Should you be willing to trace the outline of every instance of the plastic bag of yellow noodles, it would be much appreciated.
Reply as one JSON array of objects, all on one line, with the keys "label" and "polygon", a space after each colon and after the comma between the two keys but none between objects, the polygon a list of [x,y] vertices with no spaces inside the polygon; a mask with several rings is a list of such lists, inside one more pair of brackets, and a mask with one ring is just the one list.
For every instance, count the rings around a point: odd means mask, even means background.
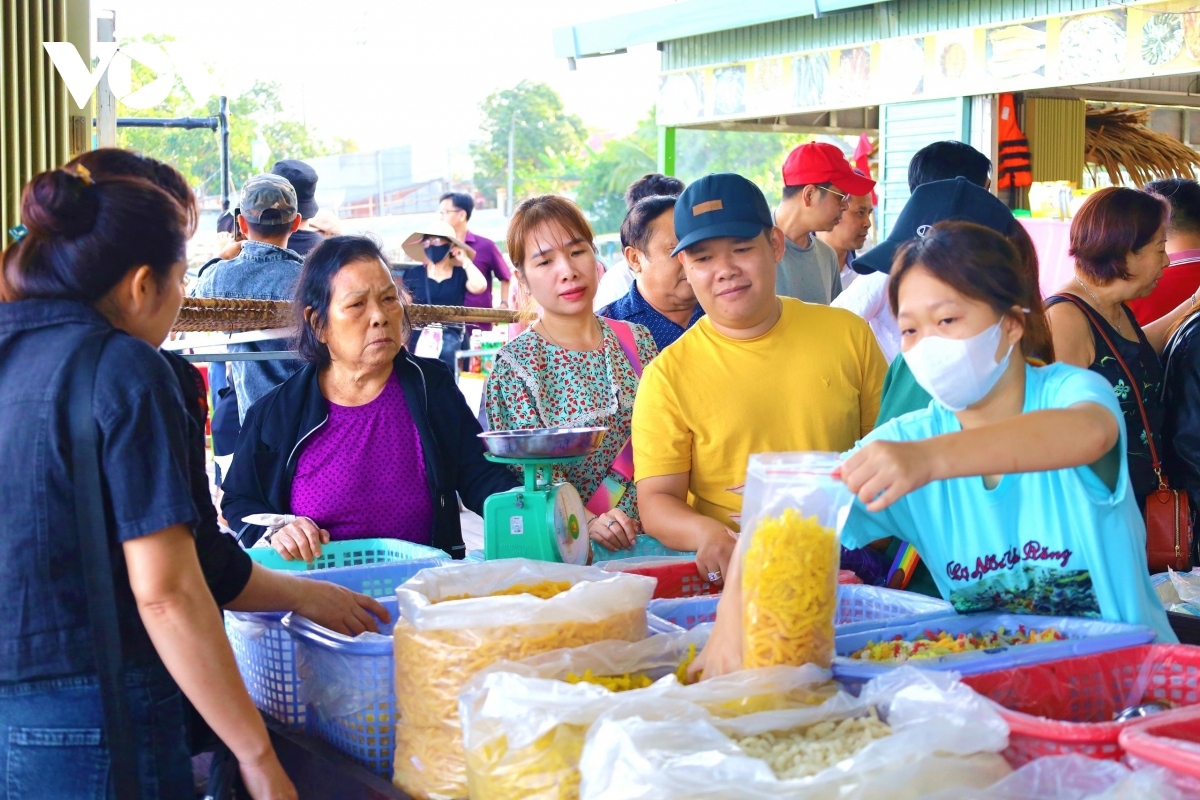
[{"label": "plastic bag of yellow noodles", "polygon": [[837,578],[840,560],[839,530],[848,514],[853,495],[833,473],[841,461],[836,453],[780,453],[752,455],[749,461],[745,493],[742,556],[743,657],[745,668],[812,663],[829,668],[834,654],[834,622],[837,605]]},{"label": "plastic bag of yellow noodles", "polygon": [[415,797],[436,800],[467,797],[465,765],[457,697],[464,683],[486,666],[501,660],[518,660],[563,647],[573,647],[609,639],[637,641],[647,637],[645,608],[655,588],[655,579],[635,575],[607,573],[595,568],[517,559],[463,563],[422,571],[396,590],[400,617],[393,631],[395,647],[397,722],[394,784]]},{"label": "plastic bag of yellow noodles", "polygon": [[581,799],[592,800],[680,800],[700,797],[742,800],[914,800],[939,790],[966,790],[990,786],[1012,771],[1000,754],[1008,746],[1008,727],[991,703],[950,674],[903,667],[868,683],[858,699],[842,692],[818,707],[766,712],[715,721],[698,709],[668,718],[627,715],[618,719],[603,718],[590,728],[580,759]]},{"label": "plastic bag of yellow noodles", "polygon": [[687,666],[707,640],[711,625],[702,625],[690,631],[653,636],[638,642],[604,641],[569,649],[560,649],[517,662],[499,662],[480,672],[465,685],[459,698],[471,800],[563,800],[578,798],[578,761],[588,727],[600,716],[663,712],[667,706],[666,695],[685,678]]}]

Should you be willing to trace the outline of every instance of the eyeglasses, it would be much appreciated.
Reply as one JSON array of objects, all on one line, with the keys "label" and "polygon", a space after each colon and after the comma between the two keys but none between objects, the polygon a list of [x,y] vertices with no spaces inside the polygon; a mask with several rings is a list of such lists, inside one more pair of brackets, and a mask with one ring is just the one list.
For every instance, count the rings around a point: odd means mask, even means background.
[{"label": "eyeglasses", "polygon": [[824,191],[832,194],[840,198],[844,202],[848,201],[849,195],[838,191],[831,187],[827,187],[823,186],[819,187]]}]

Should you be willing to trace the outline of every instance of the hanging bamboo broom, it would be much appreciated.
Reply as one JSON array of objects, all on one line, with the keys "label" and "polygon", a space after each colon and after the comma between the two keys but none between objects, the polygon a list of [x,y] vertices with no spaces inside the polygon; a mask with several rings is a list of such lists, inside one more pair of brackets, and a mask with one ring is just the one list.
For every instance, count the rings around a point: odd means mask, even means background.
[{"label": "hanging bamboo broom", "polygon": [[1200,165],[1200,154],[1172,136],[1151,130],[1146,124],[1150,114],[1149,109],[1092,106],[1087,109],[1085,137],[1085,161],[1092,166],[1094,178],[1098,168],[1104,168],[1112,185],[1124,185],[1127,177],[1137,187],[1156,179],[1170,177],[1193,178],[1196,170]]}]

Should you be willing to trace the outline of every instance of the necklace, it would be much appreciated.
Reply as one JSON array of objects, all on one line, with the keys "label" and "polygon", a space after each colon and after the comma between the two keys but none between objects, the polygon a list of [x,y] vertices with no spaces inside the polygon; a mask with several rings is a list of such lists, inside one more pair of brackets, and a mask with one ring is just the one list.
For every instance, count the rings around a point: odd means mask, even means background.
[{"label": "necklace", "polygon": [[[1100,300],[1082,281],[1077,275],[1075,280],[1095,302],[1098,310],[1103,313],[1102,304]],[[1118,315],[1114,327],[1119,334],[1123,334],[1121,318],[1122,314],[1120,308],[1118,308]]]}]

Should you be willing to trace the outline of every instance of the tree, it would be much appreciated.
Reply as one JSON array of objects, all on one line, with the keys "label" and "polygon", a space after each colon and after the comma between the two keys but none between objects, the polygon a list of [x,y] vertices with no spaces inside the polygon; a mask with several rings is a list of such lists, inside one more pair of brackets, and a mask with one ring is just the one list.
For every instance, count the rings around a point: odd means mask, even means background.
[{"label": "tree", "polygon": [[487,196],[494,197],[497,190],[506,186],[510,128],[514,137],[514,201],[547,192],[563,193],[579,181],[587,158],[584,126],[579,118],[565,112],[560,96],[547,84],[523,81],[515,87],[490,94],[480,106],[485,118],[481,126],[485,139],[470,146],[475,168],[474,184]]},{"label": "tree", "polygon": [[644,175],[655,171],[657,164],[657,129],[653,108],[633,134],[625,137],[610,139],[590,160],[584,171],[577,193],[577,201],[588,217],[597,233],[609,233],[618,231],[626,213],[624,193],[628,185]]},{"label": "tree", "polygon": [[676,134],[677,156],[677,175],[687,183],[707,174],[718,172],[737,172],[756,184],[762,189],[770,204],[775,205],[780,201],[782,193],[782,167],[788,153],[795,147],[811,140],[810,134],[787,134],[679,129]]},{"label": "tree", "polygon": [[[260,136],[270,150],[268,164],[283,158],[305,158],[357,150],[353,140],[341,139],[328,143],[318,138],[300,122],[290,118],[284,113],[278,84],[258,81],[244,94],[229,100],[231,174],[235,189],[256,172],[252,163],[252,143]],[[171,164],[181,171],[194,189],[204,196],[220,193],[220,143],[218,134],[207,130],[136,128],[120,128],[117,133],[120,147],[133,149]],[[220,100],[212,96],[204,106],[197,106],[177,78],[175,87],[163,104],[151,109],[137,111],[135,116],[166,118],[194,116],[217,116]],[[134,89],[149,82],[155,75],[140,63],[134,63],[132,75]],[[159,44],[170,39],[162,36],[145,36],[144,41]]]}]

